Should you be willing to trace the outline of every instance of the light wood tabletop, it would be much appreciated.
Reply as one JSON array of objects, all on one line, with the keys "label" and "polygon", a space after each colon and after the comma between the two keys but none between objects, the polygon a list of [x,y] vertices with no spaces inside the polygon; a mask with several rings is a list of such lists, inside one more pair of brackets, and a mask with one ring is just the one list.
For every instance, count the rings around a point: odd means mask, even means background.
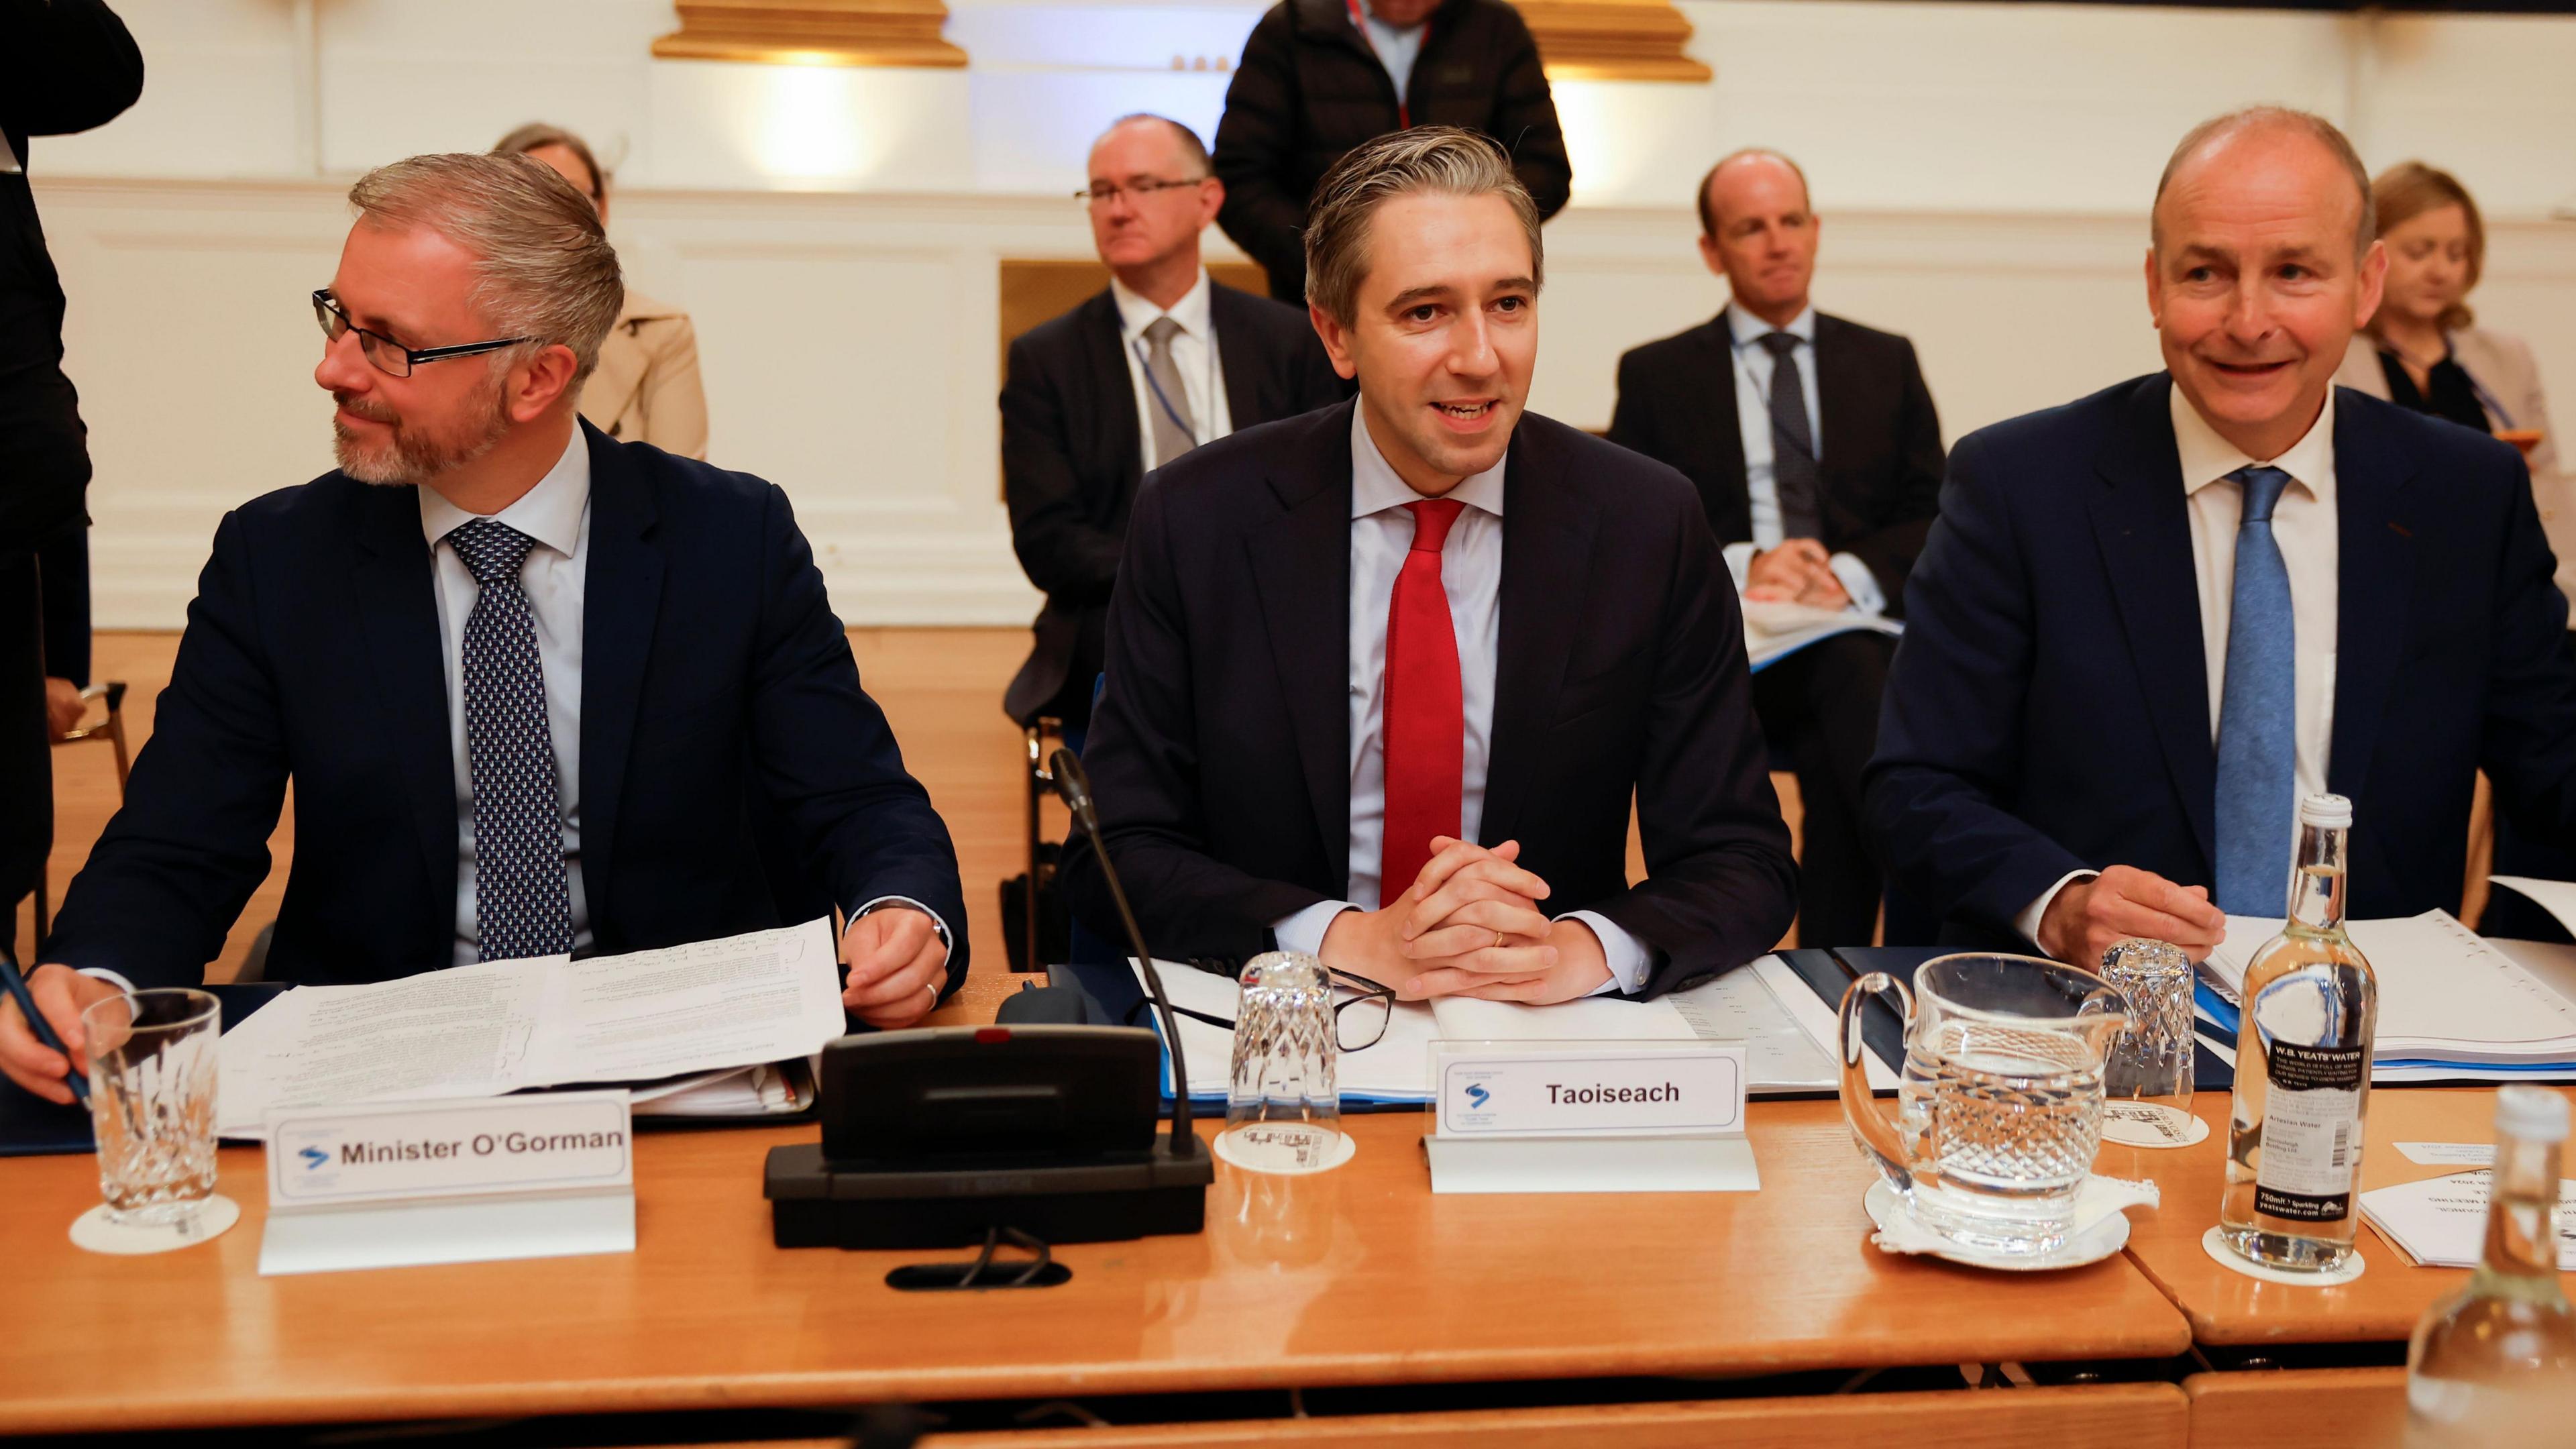
[{"label": "light wood tabletop", "polygon": [[[2163,1196],[2158,1212],[2134,1215],[2127,1255],[2185,1312],[2197,1341],[2208,1346],[2405,1340],[2427,1305],[2465,1282],[2467,1270],[2420,1268],[2365,1224],[2357,1243],[2366,1265],[2362,1278],[2340,1287],[2285,1286],[2260,1281],[2224,1268],[2208,1256],[2201,1239],[2216,1222],[2223,1185],[2229,1094],[2196,1093],[2192,1110],[2212,1125],[2209,1137],[2185,1149],[2148,1150],[2105,1145],[2094,1168],[2101,1175],[2155,1179]],[[2395,1149],[2396,1142],[2493,1143],[2493,1088],[2374,1088],[2367,1106],[2361,1185],[2366,1190],[2464,1171],[2458,1166],[2417,1165]]]},{"label": "light wood tabletop", "polygon": [[1072,1282],[1049,1290],[915,1296],[883,1285],[889,1267],[958,1253],[774,1249],[759,1174],[769,1145],[812,1138],[812,1127],[646,1135],[637,1151],[638,1251],[622,1255],[262,1279],[255,1271],[265,1206],[256,1149],[225,1149],[221,1188],[245,1209],[238,1227],[205,1247],[140,1260],[89,1256],[68,1244],[68,1223],[98,1198],[92,1160],[80,1156],[0,1161],[0,1295],[16,1332],[0,1367],[0,1422],[19,1433],[231,1424],[1627,1375],[1757,1375],[1815,1368],[2173,1356],[2188,1345],[2184,1319],[2126,1259],[2027,1278],[1889,1256],[1870,1246],[1860,1199],[1870,1176],[1834,1102],[1756,1103],[1750,1126],[1765,1190],[1750,1194],[1431,1196],[1420,1148],[1424,1113],[1351,1117],[1358,1156],[1340,1171],[1301,1180],[1245,1175],[1221,1166],[1205,1234],[1064,1247]]}]

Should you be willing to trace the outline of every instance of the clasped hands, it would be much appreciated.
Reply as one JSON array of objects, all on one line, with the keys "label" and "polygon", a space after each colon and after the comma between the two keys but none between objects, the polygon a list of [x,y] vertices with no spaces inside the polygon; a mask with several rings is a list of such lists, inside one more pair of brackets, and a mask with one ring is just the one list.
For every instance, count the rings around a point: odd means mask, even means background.
[{"label": "clasped hands", "polygon": [[1793,537],[1774,548],[1754,554],[1748,565],[1744,596],[1750,600],[1788,602],[1830,609],[1849,608],[1852,599],[1830,564],[1830,556],[1819,540]]},{"label": "clasped hands", "polygon": [[1538,907],[1551,891],[1545,881],[1516,863],[1521,849],[1515,840],[1490,848],[1442,835],[1432,840],[1432,858],[1403,893],[1376,911],[1344,910],[1329,924],[1319,952],[1327,963],[1393,987],[1406,1000],[1451,994],[1538,1005],[1588,995],[1610,977],[1604,946],[1588,925],[1576,919],[1551,921]]}]

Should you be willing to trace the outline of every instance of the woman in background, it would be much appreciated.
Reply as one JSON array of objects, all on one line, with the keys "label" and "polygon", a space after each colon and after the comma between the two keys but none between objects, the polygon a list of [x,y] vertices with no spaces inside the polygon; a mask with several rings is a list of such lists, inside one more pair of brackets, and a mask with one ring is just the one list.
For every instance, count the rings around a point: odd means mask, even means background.
[{"label": "woman in background", "polygon": [[2535,476],[2555,473],[2556,452],[2535,361],[2528,345],[2516,336],[2477,326],[2465,299],[2481,278],[2485,247],[2482,218],[2470,194],[2452,175],[2416,161],[2385,170],[2374,182],[2373,195],[2389,264],[2383,301],[2363,332],[2356,335],[2336,381],[2403,406],[2494,434],[2522,448]]},{"label": "woman in background", "polygon": [[[582,387],[580,414],[614,439],[645,442],[675,454],[702,459],[706,456],[707,420],[694,328],[684,311],[642,296],[629,286],[617,321],[601,346],[597,367]],[[496,155],[525,155],[550,167],[590,198],[606,224],[609,177],[583,139],[559,127],[534,122],[512,131],[493,148]]]},{"label": "woman in background", "polygon": [[[2530,467],[2535,501],[2559,562],[2558,585],[2576,598],[2576,513],[2560,475],[2536,364],[2528,345],[2518,337],[2477,326],[2464,299],[2480,279],[2486,247],[2482,220],[2474,201],[2456,177],[2420,162],[2405,162],[2380,174],[2371,188],[2389,261],[2383,301],[2363,332],[2355,336],[2336,381],[2402,406],[2496,435],[2521,448]],[[2565,942],[2571,937],[2539,907],[2511,891],[2487,892],[2488,871],[2562,880],[2576,878],[2576,856],[2547,847],[2516,832],[2505,809],[2494,812],[2492,835],[2485,827],[2491,786],[2480,776],[2463,910],[2484,935]]]}]

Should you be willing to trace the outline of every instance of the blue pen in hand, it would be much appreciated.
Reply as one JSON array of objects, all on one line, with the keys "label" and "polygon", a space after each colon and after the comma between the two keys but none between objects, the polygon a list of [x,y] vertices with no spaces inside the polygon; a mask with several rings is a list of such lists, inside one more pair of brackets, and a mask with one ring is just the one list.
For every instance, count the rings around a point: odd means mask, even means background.
[{"label": "blue pen in hand", "polygon": [[0,946],[0,984],[4,984],[39,1041],[47,1047],[63,1055],[67,1063],[66,1083],[78,1102],[88,1102],[88,1084],[78,1062],[57,1035],[37,1007],[12,953],[4,946]]}]

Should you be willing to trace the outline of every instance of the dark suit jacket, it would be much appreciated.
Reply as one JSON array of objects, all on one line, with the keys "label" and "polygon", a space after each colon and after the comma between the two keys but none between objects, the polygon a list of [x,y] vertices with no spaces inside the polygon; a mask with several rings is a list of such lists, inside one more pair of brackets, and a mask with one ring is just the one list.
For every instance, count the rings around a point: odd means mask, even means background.
[{"label": "dark suit jacket", "polygon": [[[266,843],[292,779],[295,850],[267,969],[276,980],[371,982],[451,965],[458,869],[447,689],[427,545],[413,488],[363,485],[337,473],[247,503],[220,523],[150,740],[135,763],[128,796],[66,896],[45,959],[117,970],[142,984],[194,983],[269,865]],[[640,444],[619,444],[583,424],[592,467],[581,705],[582,874],[597,952],[609,954],[722,936],[778,923],[749,822],[763,799],[843,908],[893,893],[931,905],[956,933],[948,963],[951,988],[966,972],[965,912],[951,840],[862,684],[808,547],[779,488]]]},{"label": "dark suit jacket", "polygon": [[[84,491],[92,473],[74,387],[61,369],[65,301],[24,174],[0,174],[0,551],[36,547],[43,553],[47,672],[87,683],[90,640]],[[143,59],[121,20],[98,0],[0,0],[0,134],[23,165],[30,135],[66,134],[101,126],[137,101],[143,84]]]},{"label": "dark suit jacket", "polygon": [[[1521,840],[1521,863],[1550,883],[1549,913],[1596,909],[1658,953],[1650,991],[1665,992],[1748,961],[1773,947],[1794,913],[1794,870],[1750,699],[1740,614],[1694,497],[1673,471],[1539,416],[1524,417],[1513,440],[1506,473],[1498,671],[1482,841]],[[1201,448],[1154,475],[1140,496],[1109,622],[1108,687],[1084,753],[1103,827],[1150,946],[1166,957],[1244,958],[1267,947],[1269,923],[1348,891],[1351,415],[1348,405],[1271,425]],[[1107,939],[1121,939],[1093,853],[1070,847],[1062,875],[1075,911]],[[1631,887],[1624,865],[1632,793],[1637,805],[1649,878]]]},{"label": "dark suit jacket", "polygon": [[[2187,885],[2213,883],[2216,762],[2187,510],[2163,373],[1970,434],[1953,450],[1939,518],[1910,583],[1908,629],[1893,663],[1866,797],[1869,826],[1895,881],[1951,920],[1957,940],[2008,934],[2013,917],[2069,871],[2128,863]],[[2546,840],[2576,844],[2576,658],[2522,461],[2511,446],[2343,389],[2334,432],[2339,553],[2337,664],[2327,787],[2354,800],[2349,906],[2357,917],[2402,916],[2459,904],[2474,773],[2485,768],[2509,817]]]},{"label": "dark suit jacket", "polygon": [[1371,139],[1411,125],[1448,124],[1483,132],[1503,144],[1544,220],[1562,209],[1570,195],[1570,163],[1538,48],[1519,12],[1502,0],[1445,0],[1432,14],[1404,97],[1398,98],[1392,78],[1349,16],[1346,0],[1281,0],[1262,17],[1246,40],[1214,142],[1213,164],[1228,193],[1219,219],[1225,233],[1266,269],[1274,298],[1303,302],[1305,266],[1302,234],[1307,207],[1317,182],[1341,156]]},{"label": "dark suit jacket", "polygon": [[[1830,552],[1849,552],[1868,565],[1893,611],[1901,611],[1905,582],[1935,516],[1944,460],[1937,415],[1910,340],[1819,312],[1814,343],[1821,439],[1821,541]],[[1730,334],[1723,311],[1709,322],[1622,355],[1609,439],[1673,466],[1693,481],[1721,544],[1752,540],[1750,503]]]},{"label": "dark suit jacket", "polygon": [[[1011,513],[1014,548],[1028,576],[1049,598],[1034,625],[1036,647],[1005,695],[1005,711],[1025,725],[1075,682],[1086,715],[1092,678],[1099,672],[1102,627],[1133,498],[1143,470],[1137,404],[1122,350],[1120,319],[1113,296],[1105,289],[1070,312],[1032,329],[1011,343],[1001,404],[1005,496]],[[1328,405],[1347,395],[1304,311],[1210,283],[1211,318],[1232,427],[1239,430]]]}]

